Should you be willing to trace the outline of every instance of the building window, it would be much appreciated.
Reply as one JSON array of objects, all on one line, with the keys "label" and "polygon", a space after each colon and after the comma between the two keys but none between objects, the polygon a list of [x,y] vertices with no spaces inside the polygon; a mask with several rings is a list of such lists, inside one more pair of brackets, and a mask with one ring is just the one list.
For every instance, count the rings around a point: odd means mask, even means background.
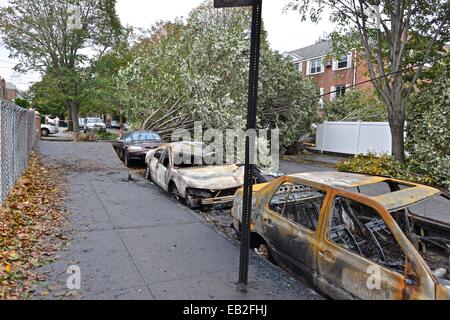
[{"label": "building window", "polygon": [[343,56],[340,60],[339,59],[337,63],[337,67],[338,71],[340,69],[345,69],[349,67],[349,57],[350,56],[347,55]]},{"label": "building window", "polygon": [[324,71],[324,67],[321,58],[317,59],[315,59],[310,61],[310,73],[311,75],[321,73]]},{"label": "building window", "polygon": [[340,98],[344,96],[346,92],[347,88],[347,86],[345,85],[339,85],[335,87],[335,98]]},{"label": "building window", "polygon": [[295,70],[298,72],[302,72],[302,63],[300,62],[295,62],[294,65]]}]

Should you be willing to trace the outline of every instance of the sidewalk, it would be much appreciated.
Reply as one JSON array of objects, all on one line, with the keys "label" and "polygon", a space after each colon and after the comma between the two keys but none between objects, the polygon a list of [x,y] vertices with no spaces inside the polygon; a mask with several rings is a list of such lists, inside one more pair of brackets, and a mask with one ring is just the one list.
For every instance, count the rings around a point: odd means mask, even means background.
[{"label": "sidewalk", "polygon": [[300,299],[322,299],[319,295],[279,269],[252,254],[250,270],[250,283],[247,295],[237,290],[236,282],[238,274],[239,245],[220,234],[214,228],[195,213],[177,203],[156,187],[141,178],[133,176],[133,182],[128,181],[129,172],[119,161],[110,144],[61,142],[39,142],[38,151],[44,156],[63,164],[68,168],[69,193],[67,205],[71,212],[72,242],[68,251],[60,254],[61,260],[44,268],[50,278],[49,285],[52,289],[48,298],[60,299],[67,296],[66,282],[67,276],[66,271],[69,265],[78,265],[81,269],[81,291],[76,295],[69,298],[94,299],[251,299],[281,299],[285,300]]}]

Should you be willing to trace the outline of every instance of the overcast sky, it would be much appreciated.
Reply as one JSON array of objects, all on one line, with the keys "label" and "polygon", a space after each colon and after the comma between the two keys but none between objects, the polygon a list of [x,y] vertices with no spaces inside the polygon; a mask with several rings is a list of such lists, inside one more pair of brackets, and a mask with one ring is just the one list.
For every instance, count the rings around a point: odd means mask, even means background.
[{"label": "overcast sky", "polygon": [[[263,17],[265,25],[272,48],[281,52],[288,51],[303,47],[314,43],[321,36],[326,33],[333,31],[333,26],[326,18],[317,25],[310,22],[301,22],[299,14],[292,12],[284,13],[283,9],[288,0],[263,0]],[[149,28],[156,22],[160,20],[172,20],[178,17],[186,17],[189,13],[191,9],[199,5],[204,0],[165,0],[161,1],[153,0],[117,0],[117,11],[123,24],[127,24],[136,27],[145,28]],[[23,90],[29,87],[30,83],[39,80],[39,75],[31,73],[26,75],[20,75],[11,70],[14,65],[8,58],[8,52],[4,47],[0,46],[0,75],[8,81],[14,82],[19,88]],[[0,5],[4,5],[5,0],[0,0]]]}]

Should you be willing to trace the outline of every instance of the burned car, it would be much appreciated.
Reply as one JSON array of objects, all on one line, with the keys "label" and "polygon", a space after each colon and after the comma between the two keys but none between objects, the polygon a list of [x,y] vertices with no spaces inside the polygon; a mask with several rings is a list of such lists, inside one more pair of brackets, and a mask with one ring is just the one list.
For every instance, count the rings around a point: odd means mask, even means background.
[{"label": "burned car", "polygon": [[161,137],[158,133],[151,131],[141,131],[137,132],[132,132],[125,135],[124,138],[119,138],[113,145],[114,148],[122,161],[124,161],[126,166],[130,167],[134,161],[144,162],[147,153],[152,150],[157,148],[164,143]]},{"label": "burned car", "polygon": [[[307,281],[325,295],[334,299],[450,299],[450,202],[447,194],[431,187],[385,178],[345,173],[324,172],[300,174],[282,177],[272,182],[255,186],[251,230],[251,245],[257,252]],[[242,217],[242,190],[238,190],[232,212],[234,228],[240,233]]]},{"label": "burned car", "polygon": [[213,151],[208,149],[209,147],[204,144],[196,142],[175,142],[160,147],[155,150],[148,153],[146,157],[146,178],[152,181],[164,190],[170,193],[176,198],[180,200],[184,200],[187,206],[194,209],[201,208],[202,206],[232,204],[236,190],[243,185],[244,169],[235,165],[208,165],[205,160],[205,155],[210,155]]}]

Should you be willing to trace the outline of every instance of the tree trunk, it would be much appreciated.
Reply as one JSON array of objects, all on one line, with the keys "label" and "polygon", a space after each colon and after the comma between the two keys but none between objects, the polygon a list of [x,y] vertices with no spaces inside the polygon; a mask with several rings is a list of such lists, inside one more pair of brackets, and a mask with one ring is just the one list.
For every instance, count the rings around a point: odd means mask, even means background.
[{"label": "tree trunk", "polygon": [[395,122],[390,124],[391,129],[392,143],[392,152],[395,159],[401,163],[405,163],[405,148],[404,129],[405,125],[404,124],[404,120],[401,122],[393,121]]},{"label": "tree trunk", "polygon": [[69,105],[68,121],[68,127],[67,125],[68,131],[72,132],[73,130],[72,112],[71,111],[70,107]]},{"label": "tree trunk", "polygon": [[400,75],[395,75],[392,85],[392,89],[390,92],[390,104],[389,109],[389,122],[391,131],[392,141],[392,152],[395,159],[401,163],[405,163],[405,139],[404,135],[406,116],[407,98],[403,96],[403,80]]},{"label": "tree trunk", "polygon": [[72,124],[72,130],[71,130],[75,135],[79,134],[80,130],[79,129],[78,117],[79,118],[78,114],[79,102],[75,100],[69,100],[68,102],[69,108],[69,112],[71,116],[72,120],[71,122]]}]

